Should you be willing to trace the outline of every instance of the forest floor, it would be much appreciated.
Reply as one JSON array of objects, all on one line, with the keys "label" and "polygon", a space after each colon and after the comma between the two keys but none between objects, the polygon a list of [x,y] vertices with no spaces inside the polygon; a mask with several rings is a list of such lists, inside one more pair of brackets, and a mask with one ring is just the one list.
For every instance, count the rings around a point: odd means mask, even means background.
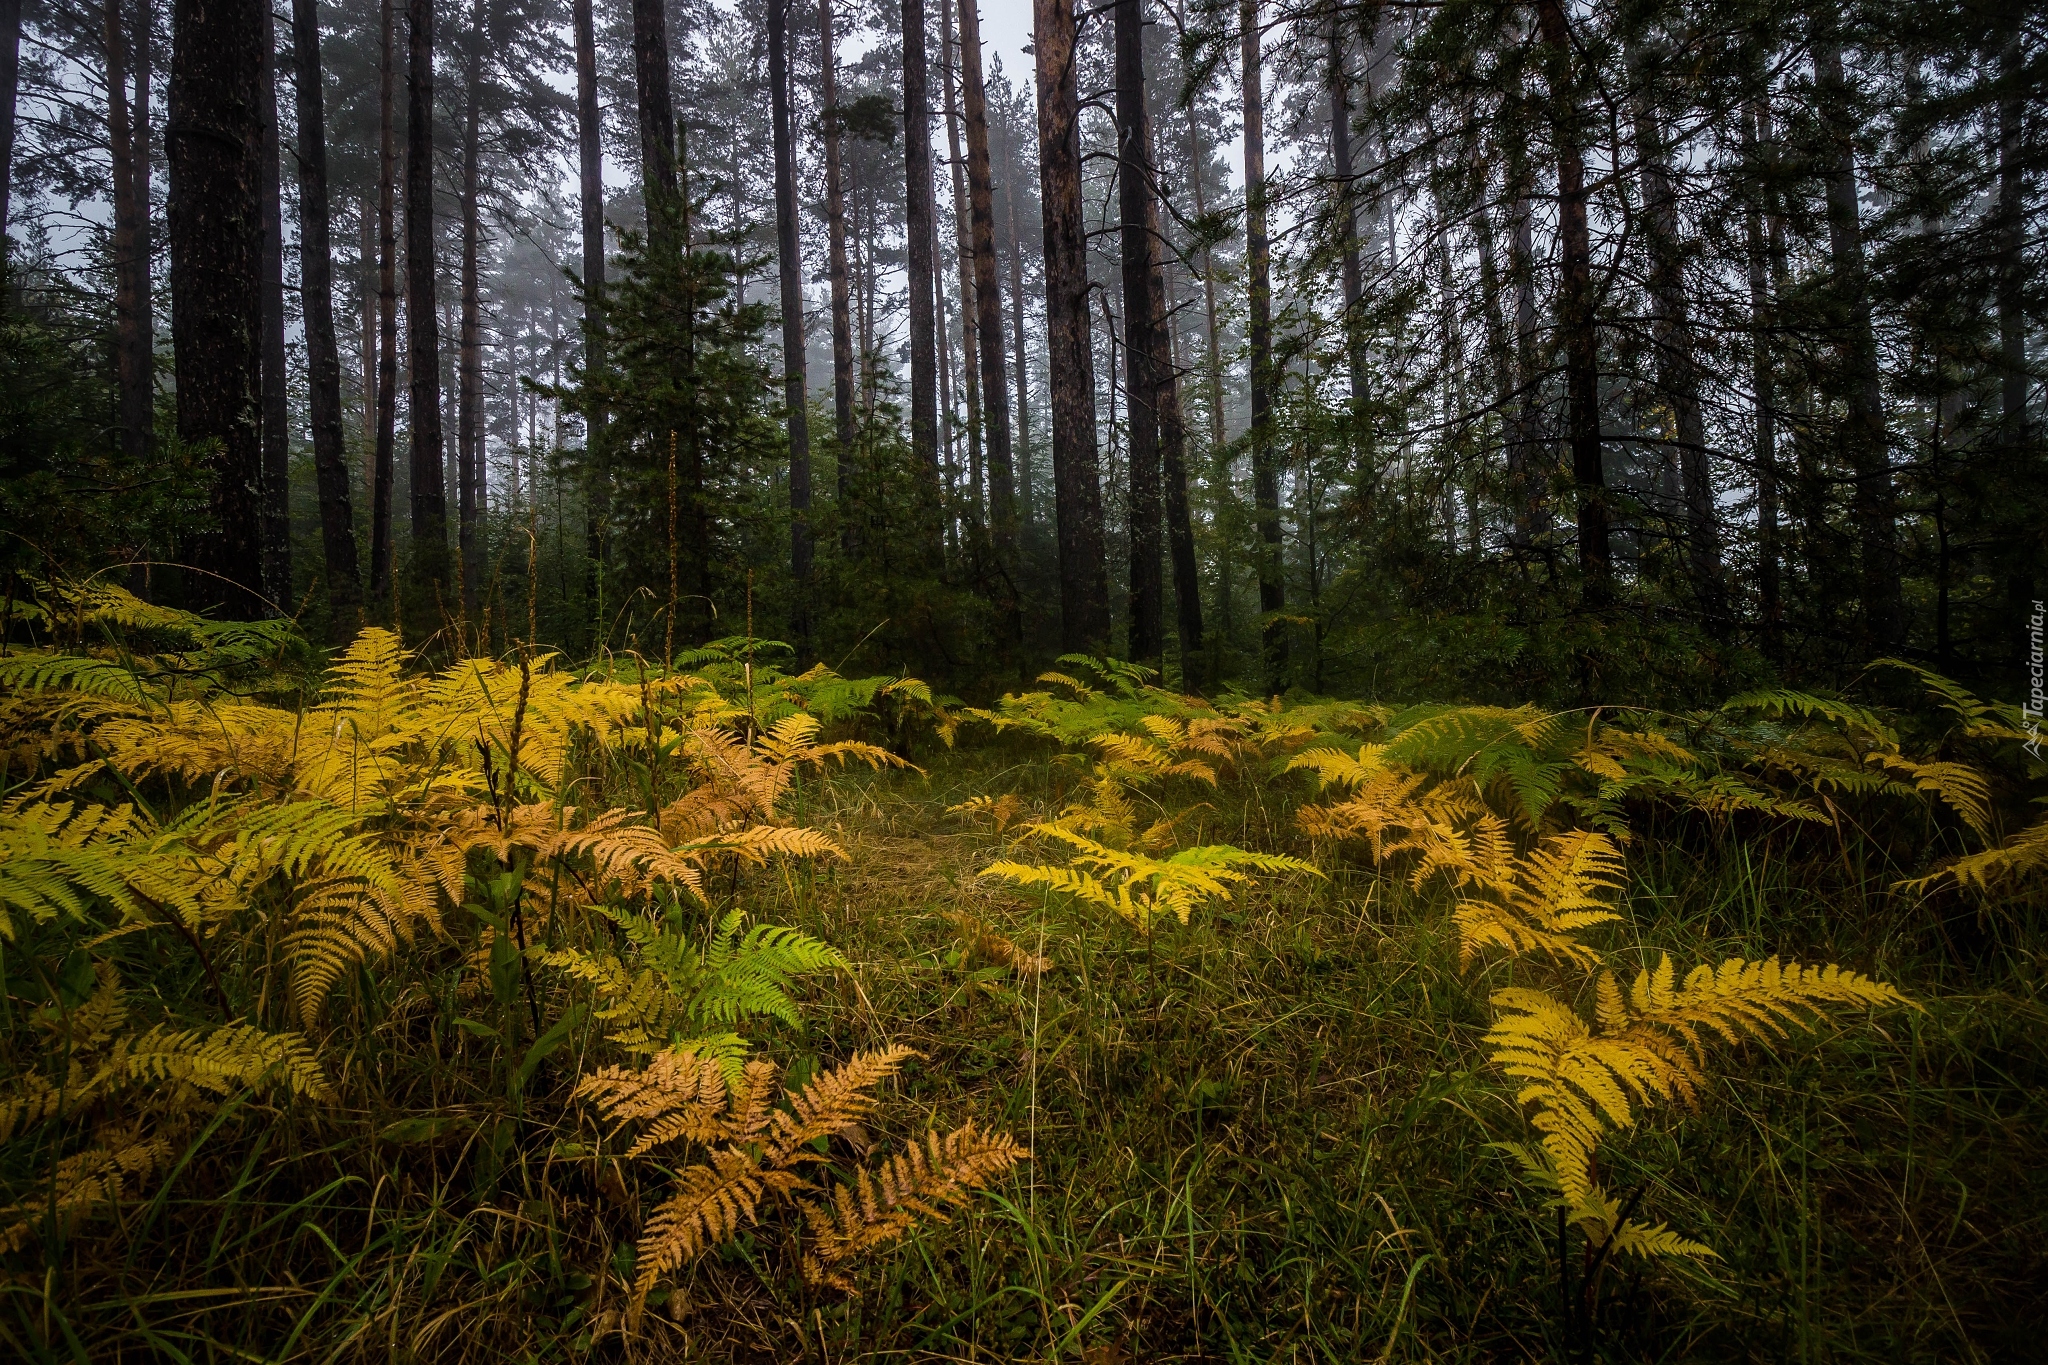
[{"label": "forest floor", "polygon": [[[879,1358],[1308,1361],[1546,1359],[1583,1351],[1630,1360],[2022,1360],[2048,1310],[2048,1017],[2039,940],[2016,943],[1969,920],[1936,927],[1891,904],[1844,902],[1839,885],[1801,885],[1792,860],[1754,861],[1743,843],[1660,848],[1652,831],[1633,846],[1623,937],[1686,962],[1769,956],[1850,963],[1890,980],[1923,1006],[1733,1054],[1694,1113],[1667,1110],[1615,1150],[1610,1186],[1641,1193],[1641,1216],[1708,1243],[1715,1259],[1612,1265],[1599,1277],[1597,1320],[1565,1332],[1555,1229],[1494,1142],[1522,1139],[1523,1120],[1479,1048],[1499,970],[1460,970],[1447,901],[1328,854],[1328,880],[1296,875],[1144,939],[1116,921],[976,877],[1011,841],[944,812],[972,795],[1014,792],[1040,811],[1058,808],[1061,775],[1044,761],[983,753],[944,757],[929,773],[835,778],[808,818],[843,839],[850,859],[770,888],[758,911],[838,944],[856,965],[795,1047],[837,1053],[901,1041],[925,1054],[887,1122],[906,1131],[971,1115],[1014,1131],[1035,1153],[994,1201],[887,1261],[861,1299],[824,1305],[771,1291],[736,1249],[673,1301],[688,1353],[709,1358]],[[1207,837],[1266,847],[1290,845],[1286,814],[1257,799],[1202,811]],[[1035,978],[959,960],[963,911],[1053,964]]]},{"label": "forest floor", "polygon": [[[1796,693],[1759,693],[1658,726],[1658,715],[1192,698],[1109,679],[948,715],[906,680],[758,676],[577,678],[498,660],[407,674],[396,636],[369,631],[293,706],[149,694],[126,659],[18,653],[5,715],[31,772],[71,744],[79,765],[0,804],[0,981],[9,1087],[0,1097],[0,1355],[41,1362],[618,1361],[1619,1361],[2034,1361],[2048,1313],[2048,953],[2035,881],[1977,897],[1909,880],[1972,846],[2020,871],[2026,786],[1989,765],[2020,739],[1987,707],[1928,674],[1937,722]],[[1541,1010],[1570,1045],[1545,1065],[1605,1107],[1575,1166],[1532,1145],[1566,1107],[1505,1072],[1513,1031]],[[873,1199],[929,1132],[995,1154],[939,1200]],[[790,1141],[806,1105],[892,1045],[918,1053]],[[743,922],[742,957],[811,956],[747,997],[717,972]],[[677,1203],[722,1179],[733,1202],[678,1233]],[[1180,923],[1165,891],[1190,868],[1213,880]],[[912,769],[875,744],[822,738],[835,707],[847,730],[916,750]],[[1771,1006],[1772,958],[1868,974],[1792,976]],[[633,1086],[671,1087],[663,1110],[613,1103]],[[1637,1062],[1566,1065],[1636,1038]],[[1383,815],[1413,838],[1374,864]],[[377,876],[412,886],[402,907],[363,890]],[[826,1190],[859,1241],[821,1227]],[[1568,1168],[1592,1188],[1560,1206]]]}]

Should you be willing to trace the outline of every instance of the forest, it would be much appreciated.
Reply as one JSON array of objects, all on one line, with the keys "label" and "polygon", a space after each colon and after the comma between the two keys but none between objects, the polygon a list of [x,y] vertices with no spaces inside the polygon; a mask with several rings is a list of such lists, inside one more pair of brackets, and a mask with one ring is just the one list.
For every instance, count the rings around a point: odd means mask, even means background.
[{"label": "forest", "polygon": [[2028,1361],[2048,1317],[2048,680],[2048,15],[2011,0],[290,0],[0,0],[0,1352],[36,1362],[640,1361]]}]

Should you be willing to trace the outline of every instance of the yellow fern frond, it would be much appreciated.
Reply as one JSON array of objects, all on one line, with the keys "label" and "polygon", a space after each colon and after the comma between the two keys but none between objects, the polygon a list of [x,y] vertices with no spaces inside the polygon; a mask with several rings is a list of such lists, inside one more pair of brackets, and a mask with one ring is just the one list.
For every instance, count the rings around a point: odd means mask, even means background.
[{"label": "yellow fern frond", "polygon": [[983,1133],[971,1122],[944,1136],[934,1132],[883,1163],[877,1174],[862,1170],[854,1183],[837,1186],[830,1201],[801,1202],[811,1241],[802,1262],[808,1282],[854,1293],[855,1286],[841,1266],[902,1237],[921,1220],[945,1222],[944,1205],[959,1203],[969,1191],[982,1188],[1031,1153],[1007,1134]]},{"label": "yellow fern frond", "polygon": [[219,1093],[275,1081],[310,1099],[326,1101],[333,1096],[310,1046],[296,1033],[271,1034],[249,1025],[231,1024],[211,1030],[174,1030],[160,1024],[140,1035],[116,1039],[92,1082],[97,1090],[122,1082],[176,1080]]},{"label": "yellow fern frond", "polygon": [[677,1176],[676,1191],[652,1212],[638,1245],[631,1311],[637,1317],[655,1284],[706,1250],[731,1237],[743,1224],[755,1222],[760,1201],[771,1193],[789,1194],[806,1187],[804,1180],[790,1171],[764,1169],[753,1155],[735,1146],[713,1149],[707,1162],[686,1167]]},{"label": "yellow fern frond", "polygon": [[592,1100],[618,1131],[629,1123],[645,1124],[626,1156],[632,1159],[668,1142],[681,1140],[707,1145],[725,1135],[729,1097],[724,1072],[717,1059],[690,1051],[665,1051],[657,1054],[644,1070],[634,1071],[613,1065],[582,1078],[573,1096]]},{"label": "yellow fern frond", "polygon": [[778,1167],[805,1159],[804,1146],[818,1138],[833,1136],[871,1113],[877,1101],[874,1089],[898,1071],[909,1060],[923,1055],[903,1045],[892,1045],[884,1049],[856,1054],[850,1061],[813,1079],[802,1092],[790,1098],[791,1112],[775,1111],[770,1120],[773,1132],[763,1156],[765,1164]]}]

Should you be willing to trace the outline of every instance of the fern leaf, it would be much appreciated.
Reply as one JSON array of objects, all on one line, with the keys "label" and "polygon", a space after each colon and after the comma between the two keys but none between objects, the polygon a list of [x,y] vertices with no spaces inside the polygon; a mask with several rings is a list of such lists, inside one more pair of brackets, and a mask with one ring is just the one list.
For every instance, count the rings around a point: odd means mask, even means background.
[{"label": "fern leaf", "polygon": [[983,1133],[970,1122],[943,1137],[935,1131],[882,1164],[877,1174],[862,1170],[854,1183],[837,1186],[830,1201],[801,1201],[811,1239],[802,1264],[808,1282],[854,1293],[854,1285],[842,1266],[904,1236],[922,1220],[944,1222],[944,1206],[961,1202],[970,1191],[982,1188],[1031,1153],[1007,1134]]}]

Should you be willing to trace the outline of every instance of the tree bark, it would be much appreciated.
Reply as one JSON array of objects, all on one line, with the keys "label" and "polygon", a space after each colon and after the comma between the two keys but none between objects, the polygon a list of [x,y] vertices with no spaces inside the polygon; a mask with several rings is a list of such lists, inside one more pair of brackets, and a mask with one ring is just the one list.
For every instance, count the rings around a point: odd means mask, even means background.
[{"label": "tree bark", "polygon": [[351,637],[360,624],[361,591],[343,429],[339,358],[332,307],[332,276],[323,80],[317,0],[293,0],[301,289],[308,363],[309,403],[332,638],[339,642]]},{"label": "tree bark", "polygon": [[1261,636],[1267,688],[1276,693],[1284,688],[1288,658],[1288,626],[1273,616],[1285,609],[1285,597],[1277,459],[1273,444],[1271,408],[1273,390],[1270,286],[1261,81],[1261,38],[1257,0],[1240,0],[1250,357],[1251,450],[1255,512],[1261,544],[1259,572],[1261,610],[1268,618]]},{"label": "tree bark", "polygon": [[1726,605],[1721,562],[1719,521],[1713,495],[1696,352],[1690,322],[1671,155],[1656,107],[1653,87],[1656,77],[1648,54],[1631,43],[1626,56],[1634,87],[1631,103],[1639,165],[1650,270],[1649,284],[1653,305],[1652,336],[1657,355],[1659,383],[1673,409],[1687,527],[1688,567],[1702,615],[1718,630],[1726,626]]},{"label": "tree bark", "polygon": [[436,292],[433,210],[433,114],[434,0],[410,0],[406,190],[408,352],[411,438],[410,463],[411,578],[422,595],[419,604],[423,614],[433,604],[436,587],[449,581],[443,452],[439,327]]},{"label": "tree bark", "polygon": [[[1164,188],[1148,202],[1146,227],[1153,280],[1153,316],[1154,366],[1168,556],[1172,566],[1184,687],[1194,687],[1197,670],[1194,660],[1203,648],[1203,627],[1198,566],[1195,552],[1186,466],[1186,424],[1180,396],[1178,359],[1173,344],[1174,302],[1167,272],[1163,268],[1166,240],[1162,229],[1160,208]],[[1149,140],[1153,167],[1158,165],[1156,135]]]},{"label": "tree bark", "polygon": [[1001,299],[997,273],[986,93],[983,77],[977,0],[960,0],[960,39],[976,306],[980,384],[988,465],[990,513],[997,561],[1006,573],[1015,571],[1017,516],[1007,385],[1005,376]]},{"label": "tree bark", "polygon": [[834,430],[837,447],[837,508],[840,518],[842,552],[851,555],[853,546],[852,508],[854,500],[855,422],[854,369],[841,152],[841,127],[837,105],[835,40],[831,0],[820,0],[822,122],[825,148],[826,203],[834,385]]},{"label": "tree bark", "polygon": [[[133,395],[137,408],[131,419],[141,427],[140,448],[146,458],[153,458],[156,450],[154,423],[156,362],[152,282],[153,240],[151,193],[151,121],[150,106],[154,50],[152,0],[137,0],[134,51],[134,94],[131,124],[134,221],[130,282],[132,311],[135,318],[133,370],[142,378]],[[4,224],[4,207],[0,207],[0,224]]]},{"label": "tree bark", "polygon": [[461,606],[466,623],[476,617],[485,573],[484,547],[480,523],[484,482],[482,412],[482,355],[478,253],[480,248],[480,130],[486,14],[484,0],[473,0],[466,56],[466,106],[464,110],[460,305],[457,376],[457,459],[458,547],[462,581]]},{"label": "tree bark", "polygon": [[1034,514],[1032,454],[1022,272],[1022,245],[1017,226],[1015,207],[1015,181],[1018,174],[1018,164],[1012,148],[1006,175],[1004,196],[1009,242],[1012,341],[1017,410],[1016,485],[1017,520],[1023,536],[1030,541]]},{"label": "tree bark", "polygon": [[1075,14],[1073,0],[1034,0],[1034,41],[1044,242],[1049,386],[1063,649],[1070,652],[1103,652],[1109,640],[1108,582],[1104,548],[1082,202]]},{"label": "tree bark", "polygon": [[1118,184],[1127,420],[1129,576],[1128,657],[1133,661],[1158,667],[1164,644],[1162,530],[1156,319],[1160,312],[1151,225],[1157,214],[1146,101],[1142,0],[1116,0],[1113,9],[1115,102],[1118,146]]},{"label": "tree bark", "polygon": [[677,149],[675,123],[670,88],[670,62],[663,0],[633,0],[633,50],[637,97],[642,179],[649,249],[659,255],[675,251],[679,246],[681,206],[678,201]]},{"label": "tree bark", "polygon": [[[957,43],[951,0],[941,0],[943,99],[948,145],[955,238],[955,259],[960,300],[961,336],[961,392],[967,416],[969,507],[973,523],[978,529],[985,525],[984,493],[983,426],[977,345],[974,259],[961,139],[957,89],[958,71],[952,56]],[[950,359],[941,372],[941,407],[949,424],[948,453],[952,450],[950,434],[953,407],[944,386]],[[946,355],[943,307],[939,311],[939,352]]]},{"label": "tree bark", "polygon": [[1576,78],[1570,36],[1561,0],[1538,0],[1536,7],[1545,60],[1549,116],[1558,159],[1559,315],[1565,370],[1573,476],[1577,489],[1578,554],[1587,602],[1598,605],[1612,598],[1612,570],[1607,490],[1605,486],[1598,401],[1598,352],[1585,179]]},{"label": "tree bark", "polygon": [[360,458],[364,482],[361,489],[367,507],[374,499],[375,476],[377,365],[377,303],[378,291],[374,209],[368,199],[363,199],[358,209],[358,278],[359,330],[362,394],[362,422]]},{"label": "tree bark", "polygon": [[790,473],[791,546],[794,599],[793,624],[798,665],[805,665],[810,655],[812,544],[810,523],[811,481],[803,304],[803,267],[800,247],[790,95],[786,0],[769,0],[768,43],[775,166],[775,188],[783,348],[784,394],[788,426]]},{"label": "tree bark", "polygon": [[2001,47],[1998,74],[2001,87],[1997,107],[1997,147],[1999,178],[1997,249],[1997,305],[2001,343],[2002,413],[2011,440],[2023,437],[2028,386],[2023,249],[2026,224],[2023,203],[2023,140],[2024,58],[2021,29],[2015,17],[2013,29]]},{"label": "tree bark", "polygon": [[942,560],[942,474],[939,466],[936,381],[938,366],[935,317],[933,240],[934,224],[930,131],[929,77],[923,0],[901,0],[906,183],[908,316],[910,348],[910,429],[912,453],[922,506],[918,534],[927,563],[935,568]]},{"label": "tree bark", "polygon": [[1367,367],[1366,340],[1361,317],[1363,289],[1353,178],[1350,87],[1339,20],[1333,17],[1329,27],[1327,60],[1330,104],[1332,158],[1341,252],[1341,284],[1344,312],[1343,323],[1353,417],[1353,441],[1363,448],[1366,425]]},{"label": "tree bark", "polygon": [[274,12],[267,0],[260,9],[262,56],[258,115],[260,126],[258,181],[262,222],[260,384],[264,491],[264,573],[267,594],[284,610],[292,609],[293,587],[289,493],[290,455],[285,339],[280,143],[276,79],[276,41]]},{"label": "tree bark", "polygon": [[[608,364],[608,341],[604,307],[606,269],[601,117],[598,102],[596,52],[592,0],[573,0],[571,17],[576,70],[584,357],[585,373],[600,374]],[[603,617],[604,570],[608,562],[611,485],[607,413],[595,404],[585,412],[585,441],[587,594],[593,605],[593,623]]]},{"label": "tree bark", "polygon": [[[116,326],[115,351],[120,443],[124,456],[138,468],[150,461],[153,396],[153,360],[144,329],[150,272],[143,242],[148,209],[146,171],[138,172],[138,161],[146,165],[148,126],[141,117],[131,121],[128,93],[128,53],[127,20],[120,0],[105,0],[103,19],[107,62],[108,116],[113,200],[112,245]],[[138,72],[138,88],[147,82]]]},{"label": "tree bark", "polygon": [[1855,116],[1829,14],[1813,46],[1817,93],[1828,143],[1825,173],[1833,300],[1837,313],[1842,384],[1847,411],[1840,438],[1853,478],[1851,517],[1857,529],[1866,645],[1874,652],[1893,652],[1902,639],[1902,607],[1895,540],[1893,490],[1878,355],[1862,241],[1854,150]]},{"label": "tree bark", "polygon": [[12,159],[15,143],[19,69],[19,52],[22,23],[22,0],[0,0],[0,260],[8,254],[10,240],[6,232],[9,222]]},{"label": "tree bark", "polygon": [[377,349],[377,423],[372,500],[371,601],[383,602],[393,578],[397,372],[396,199],[397,163],[395,91],[396,79],[396,17],[399,0],[381,0],[381,37],[379,79],[380,119],[380,153],[378,219],[379,247],[379,343]]},{"label": "tree bark", "polygon": [[[1774,658],[1780,653],[1781,602],[1775,375],[1773,332],[1775,312],[1770,288],[1762,203],[1765,186],[1757,183],[1743,196],[1750,310],[1751,369],[1753,396],[1753,457],[1757,495],[1758,535],[1758,586],[1765,650]],[[1743,152],[1754,176],[1763,171],[1762,147],[1771,137],[1767,102],[1761,97],[1752,101],[1742,121]]]},{"label": "tree bark", "polygon": [[193,534],[183,554],[195,571],[186,598],[194,607],[218,607],[231,618],[252,619],[264,611],[262,560],[263,479],[259,390],[260,262],[262,229],[255,150],[259,142],[263,15],[255,0],[177,0],[173,12],[173,53],[166,139],[170,181],[167,224],[171,253],[172,329],[179,438],[192,447],[211,445],[207,525]]}]

